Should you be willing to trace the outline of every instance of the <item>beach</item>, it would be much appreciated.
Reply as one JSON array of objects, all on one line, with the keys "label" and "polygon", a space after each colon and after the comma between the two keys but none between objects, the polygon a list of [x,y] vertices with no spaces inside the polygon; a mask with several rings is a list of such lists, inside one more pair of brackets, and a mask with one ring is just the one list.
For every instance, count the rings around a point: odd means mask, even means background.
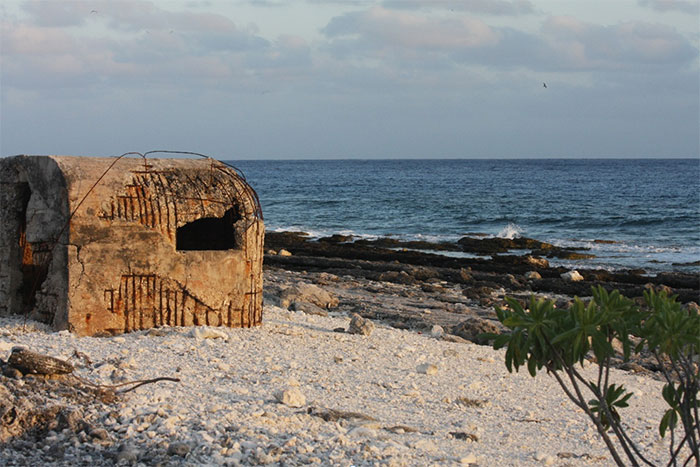
[{"label": "beach", "polygon": [[[5,360],[15,345],[72,362],[73,373],[56,379],[3,377],[4,444],[0,456],[5,465],[302,465],[611,465],[613,460],[584,413],[567,400],[554,379],[543,373],[532,379],[526,371],[510,375],[503,364],[504,353],[476,343],[475,328],[498,325],[492,312],[506,294],[523,297],[538,287],[519,270],[537,271],[551,290],[535,292],[565,305],[572,298],[553,276],[560,271],[528,263],[526,268],[509,265],[505,274],[499,261],[468,260],[472,266],[451,267],[437,256],[367,245],[352,247],[330,240],[331,251],[297,235],[270,235],[266,244],[263,326],[245,329],[164,327],[108,337],[77,337],[65,331],[51,332],[45,325],[17,318],[3,318],[0,330],[0,356]],[[663,383],[650,365],[621,362],[611,377],[636,393],[623,413],[633,438],[654,463],[667,462],[667,442],[658,436],[658,423],[665,409],[660,393]],[[163,377],[176,378],[180,381],[157,381],[120,394],[129,385],[100,392],[84,382],[106,385]],[[664,275],[644,278],[649,286],[664,287]],[[350,325],[354,314],[367,319],[361,327]],[[682,286],[683,277],[667,276],[666,282]],[[592,272],[582,271],[584,285],[590,287]],[[593,377],[597,367],[586,362],[586,374]]]}]

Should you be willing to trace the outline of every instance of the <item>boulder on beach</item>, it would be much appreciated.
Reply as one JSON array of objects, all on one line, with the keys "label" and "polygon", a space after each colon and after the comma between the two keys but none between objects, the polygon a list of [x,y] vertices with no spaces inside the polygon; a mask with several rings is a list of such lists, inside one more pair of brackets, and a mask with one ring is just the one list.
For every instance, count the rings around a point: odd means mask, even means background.
[{"label": "boulder on beach", "polygon": [[190,451],[190,447],[187,443],[181,442],[173,442],[168,445],[167,454],[173,456],[185,457]]},{"label": "boulder on beach", "polygon": [[416,369],[417,373],[429,375],[434,375],[438,373],[438,368],[436,365],[428,363],[425,363],[418,365]]},{"label": "boulder on beach", "polygon": [[479,285],[472,287],[464,288],[462,292],[464,296],[473,300],[477,300],[483,297],[490,297],[494,292],[494,290],[498,288],[498,284],[492,283],[487,284],[489,285]]},{"label": "boulder on beach", "polygon": [[275,399],[282,404],[289,406],[297,408],[302,407],[306,404],[306,398],[305,396],[298,387],[290,387],[283,389],[276,392],[274,394]]},{"label": "boulder on beach", "polygon": [[300,282],[295,285],[284,289],[280,295],[280,305],[284,308],[289,308],[292,302],[304,302],[313,304],[321,308],[332,308],[338,306],[338,299],[327,291],[313,284]]},{"label": "boulder on beach", "polygon": [[321,316],[328,316],[328,311],[324,308],[322,308],[314,304],[308,302],[302,301],[295,301],[290,304],[289,309],[295,311],[299,311],[308,314],[316,315]]},{"label": "boulder on beach", "polygon": [[489,340],[481,336],[481,334],[489,333],[496,334],[501,334],[501,329],[492,321],[475,316],[469,318],[453,327],[451,333],[474,343],[481,345],[489,345]]},{"label": "boulder on beach", "polygon": [[578,271],[574,270],[566,272],[560,275],[562,279],[573,282],[582,281],[584,280],[584,278]]},{"label": "boulder on beach", "polygon": [[378,280],[385,282],[391,282],[401,284],[415,284],[417,279],[405,271],[388,271],[382,273],[378,275]]},{"label": "boulder on beach", "polygon": [[374,324],[371,320],[364,318],[357,313],[353,313],[347,332],[350,334],[357,334],[369,336],[374,329]]},{"label": "boulder on beach", "polygon": [[525,262],[533,266],[546,269],[547,268],[549,268],[549,263],[546,259],[534,256],[527,255],[526,257],[525,255]]}]

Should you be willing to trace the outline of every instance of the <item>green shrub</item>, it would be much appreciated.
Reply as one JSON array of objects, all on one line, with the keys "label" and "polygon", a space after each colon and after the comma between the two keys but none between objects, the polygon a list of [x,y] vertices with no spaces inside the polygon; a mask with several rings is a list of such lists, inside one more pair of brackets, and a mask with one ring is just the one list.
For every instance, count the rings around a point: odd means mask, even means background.
[{"label": "green shrub", "polygon": [[[633,394],[610,380],[611,359],[617,356],[612,343],[618,341],[622,347],[622,358],[627,361],[633,353],[648,352],[654,355],[667,382],[661,394],[669,407],[660,422],[659,429],[661,437],[670,432],[669,465],[682,461],[685,465],[693,461],[700,466],[698,410],[700,335],[700,316],[697,311],[685,310],[676,300],[665,293],[645,292],[646,306],[641,308],[615,291],[609,293],[602,287],[593,288],[593,298],[587,305],[577,297],[569,310],[555,308],[553,302],[531,298],[526,310],[515,300],[506,297],[508,309],[495,308],[498,318],[510,331],[501,335],[486,335],[493,343],[495,349],[506,347],[505,364],[510,373],[525,365],[533,378],[542,368],[553,376],[569,398],[588,415],[618,465],[651,464],[628,435],[622,422],[621,412]],[[584,359],[593,357],[599,367],[594,381],[587,380],[580,371]],[[681,431],[680,441],[674,434]],[[680,419],[682,430],[677,430]]]}]

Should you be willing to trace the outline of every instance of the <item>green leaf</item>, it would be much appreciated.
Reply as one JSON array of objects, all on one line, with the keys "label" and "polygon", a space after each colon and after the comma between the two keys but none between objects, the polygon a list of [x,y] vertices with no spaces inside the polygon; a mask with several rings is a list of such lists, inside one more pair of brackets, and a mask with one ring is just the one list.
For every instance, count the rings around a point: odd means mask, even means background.
[{"label": "green leaf", "polygon": [[628,401],[631,397],[634,394],[630,392],[626,394],[623,398],[615,402],[616,407],[627,407],[629,406]]},{"label": "green leaf", "polygon": [[607,356],[611,356],[614,354],[614,350],[612,346],[605,338],[602,334],[596,333],[592,339],[592,344],[594,353],[599,362],[602,362]]},{"label": "green leaf", "polygon": [[661,437],[664,437],[666,432],[669,427],[672,431],[674,429],[677,423],[677,414],[675,410],[669,408],[663,416],[659,426],[659,432]]},{"label": "green leaf", "polygon": [[505,358],[505,364],[507,369],[511,374],[513,371],[513,366],[512,368],[513,358],[512,354],[513,352],[511,346],[509,345],[506,351]]},{"label": "green leaf", "polygon": [[[502,348],[507,345],[510,341],[511,339],[511,335],[509,334],[503,334],[495,336],[493,344],[493,348],[497,350]],[[490,334],[489,337],[490,339]]]},{"label": "green leaf", "polygon": [[664,386],[662,390],[662,395],[664,399],[667,403],[672,409],[676,409],[678,406],[680,397],[678,393],[677,393],[673,384],[669,383]]},{"label": "green leaf", "polygon": [[534,377],[536,376],[536,372],[537,364],[536,360],[534,358],[530,358],[528,361],[528,370],[531,376]]},{"label": "green leaf", "polygon": [[552,340],[552,344],[558,344],[562,342],[567,341],[573,338],[576,334],[580,332],[578,328],[574,328],[564,332],[564,333],[560,334],[553,339]]}]

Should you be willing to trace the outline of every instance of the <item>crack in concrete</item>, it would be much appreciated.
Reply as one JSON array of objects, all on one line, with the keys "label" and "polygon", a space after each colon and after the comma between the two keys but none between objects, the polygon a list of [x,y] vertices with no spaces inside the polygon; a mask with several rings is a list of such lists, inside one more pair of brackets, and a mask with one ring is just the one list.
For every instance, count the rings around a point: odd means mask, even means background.
[{"label": "crack in concrete", "polygon": [[75,289],[79,288],[81,282],[83,277],[85,274],[85,264],[83,259],[81,259],[80,254],[82,247],[81,245],[80,245],[69,243],[68,246],[72,246],[76,248],[76,253],[75,257],[77,261],[81,266],[81,271],[79,277],[78,277],[75,285]]}]

